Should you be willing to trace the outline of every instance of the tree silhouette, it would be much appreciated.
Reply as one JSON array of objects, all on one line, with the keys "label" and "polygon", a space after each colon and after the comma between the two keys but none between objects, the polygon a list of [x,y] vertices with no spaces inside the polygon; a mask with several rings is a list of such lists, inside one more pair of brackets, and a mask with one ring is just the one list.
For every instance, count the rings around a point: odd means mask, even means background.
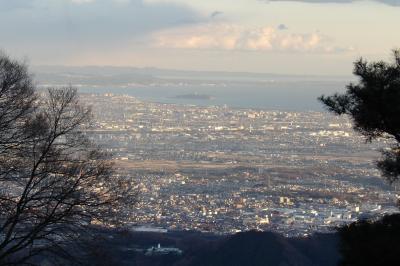
[{"label": "tree silhouette", "polygon": [[341,241],[339,249],[342,255],[340,265],[344,266],[387,265],[399,265],[399,259],[398,255],[400,251],[400,246],[397,244],[400,237],[400,214],[392,214],[375,221],[362,220],[340,228],[338,230]]},{"label": "tree silhouette", "polygon": [[377,165],[384,175],[391,183],[397,180],[400,174],[400,50],[393,51],[393,62],[389,63],[381,61],[369,63],[361,58],[354,63],[354,74],[360,78],[357,84],[350,83],[347,87],[345,94],[337,94],[328,97],[322,96],[318,99],[324,103],[328,110],[339,115],[346,114],[353,120],[355,130],[366,136],[368,141],[380,137],[393,139],[394,143],[390,150],[382,152],[383,158]]},{"label": "tree silhouette", "polygon": [[0,265],[17,265],[31,262],[36,256],[45,253],[55,255],[62,255],[66,245],[82,236],[94,222],[105,225],[115,224],[120,221],[121,209],[124,205],[134,203],[134,194],[130,182],[113,174],[109,156],[98,149],[85,135],[84,130],[90,123],[90,109],[79,104],[77,91],[73,88],[51,89],[42,94],[37,93],[25,65],[11,59],[4,55],[0,55],[0,232]]}]

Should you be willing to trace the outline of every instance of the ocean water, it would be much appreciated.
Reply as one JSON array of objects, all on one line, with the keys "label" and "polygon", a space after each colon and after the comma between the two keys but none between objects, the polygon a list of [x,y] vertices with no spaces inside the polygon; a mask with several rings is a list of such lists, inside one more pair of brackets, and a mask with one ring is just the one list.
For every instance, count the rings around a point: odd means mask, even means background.
[{"label": "ocean water", "polygon": [[[146,86],[124,87],[80,87],[79,91],[85,93],[106,93],[125,94],[136,97],[141,100],[146,101],[166,103],[186,104],[206,106],[215,105],[221,106],[226,105],[230,107],[243,108],[255,108],[271,110],[302,111],[322,111],[324,106],[316,99],[322,95],[330,95],[336,92],[343,92],[347,83],[339,81],[313,81],[307,82],[303,81],[293,82],[285,82],[262,84],[246,84],[244,83],[221,86],[215,85],[211,86],[196,86],[192,85],[178,86]],[[196,93],[212,96],[213,100],[188,99],[176,98],[176,96]]]}]

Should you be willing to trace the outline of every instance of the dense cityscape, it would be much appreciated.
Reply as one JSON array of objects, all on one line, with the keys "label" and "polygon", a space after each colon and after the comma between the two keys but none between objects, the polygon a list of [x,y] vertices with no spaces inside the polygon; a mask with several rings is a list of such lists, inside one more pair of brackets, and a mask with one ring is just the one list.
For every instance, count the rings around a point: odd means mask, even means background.
[{"label": "dense cityscape", "polygon": [[81,94],[81,101],[92,107],[95,119],[88,132],[91,138],[114,156],[117,172],[121,176],[129,178],[138,189],[138,203],[125,212],[130,227],[140,230],[192,230],[222,234],[253,230],[265,230],[278,232],[288,236],[308,235],[314,232],[328,232],[338,225],[365,218],[376,217],[397,211],[396,203],[398,198],[395,185],[390,187],[373,164],[379,157],[379,151],[388,144],[384,138],[372,143],[366,143],[365,138],[355,132],[348,119],[321,112],[288,112],[269,110],[231,108],[227,106],[205,106],[143,102],[132,96],[109,94]]}]

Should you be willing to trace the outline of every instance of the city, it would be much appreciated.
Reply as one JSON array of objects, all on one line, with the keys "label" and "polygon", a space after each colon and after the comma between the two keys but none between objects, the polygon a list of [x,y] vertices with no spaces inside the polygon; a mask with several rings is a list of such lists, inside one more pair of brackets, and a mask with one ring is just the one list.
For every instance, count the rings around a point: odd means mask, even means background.
[{"label": "city", "polygon": [[289,112],[230,108],[226,106],[197,106],[143,102],[131,96],[107,93],[103,94],[81,94],[81,101],[92,107],[95,118],[87,134],[114,156],[118,174],[131,179],[139,191],[138,203],[126,212],[127,224],[139,230],[159,228],[170,230],[193,230],[223,234],[252,230],[274,231],[289,236],[309,235],[315,232],[329,232],[337,226],[365,218],[376,217],[396,212],[398,195],[396,187],[391,187],[382,177],[373,162],[380,158],[379,151],[390,143],[384,138],[371,143],[366,143],[365,138],[354,131],[349,120],[322,112]]}]

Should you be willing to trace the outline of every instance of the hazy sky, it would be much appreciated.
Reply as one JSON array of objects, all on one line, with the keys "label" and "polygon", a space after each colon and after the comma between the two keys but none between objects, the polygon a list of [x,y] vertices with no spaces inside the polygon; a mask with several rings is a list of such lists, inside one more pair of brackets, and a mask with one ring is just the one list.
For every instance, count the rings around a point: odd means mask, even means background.
[{"label": "hazy sky", "polygon": [[398,29],[400,22],[400,0],[353,1],[349,0],[330,0],[326,1],[310,0],[296,1],[276,0],[11,0],[0,0],[0,48],[18,58],[27,57],[31,65],[109,65],[168,68],[177,69],[239,71],[303,74],[323,74],[334,75],[351,73],[352,61],[360,56],[372,59],[389,59],[390,50],[400,46],[400,36]]}]

